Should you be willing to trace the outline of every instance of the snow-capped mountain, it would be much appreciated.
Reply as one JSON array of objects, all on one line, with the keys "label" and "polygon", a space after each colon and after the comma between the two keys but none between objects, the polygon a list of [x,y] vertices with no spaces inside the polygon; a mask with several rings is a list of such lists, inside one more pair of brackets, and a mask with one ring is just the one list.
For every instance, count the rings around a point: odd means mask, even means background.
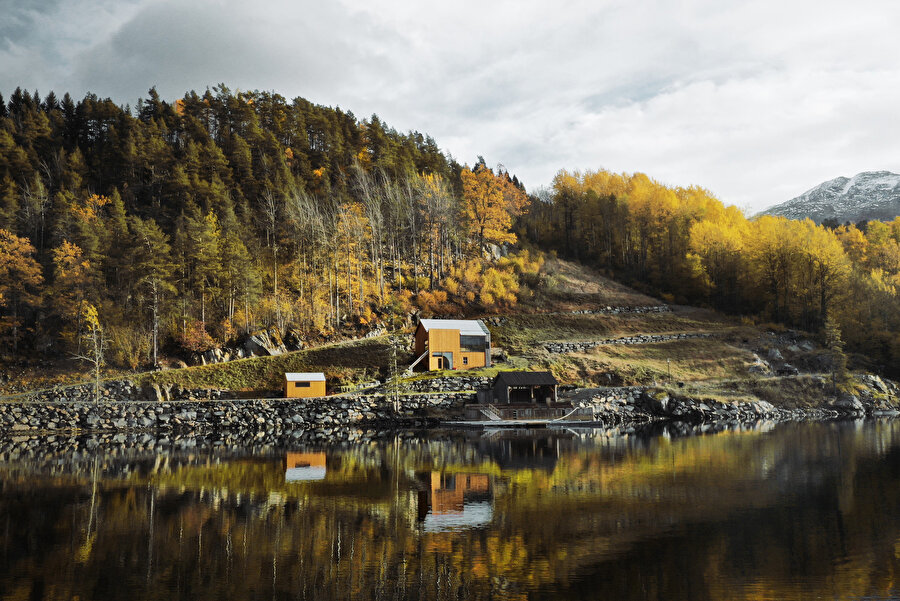
[{"label": "snow-capped mountain", "polygon": [[842,224],[849,221],[854,223],[863,220],[892,220],[900,214],[900,175],[886,171],[861,172],[851,178],[839,177],[823,183],[793,199],[766,209],[762,214],[781,215],[793,219],[803,219],[808,217],[818,223],[826,219],[833,219]]}]

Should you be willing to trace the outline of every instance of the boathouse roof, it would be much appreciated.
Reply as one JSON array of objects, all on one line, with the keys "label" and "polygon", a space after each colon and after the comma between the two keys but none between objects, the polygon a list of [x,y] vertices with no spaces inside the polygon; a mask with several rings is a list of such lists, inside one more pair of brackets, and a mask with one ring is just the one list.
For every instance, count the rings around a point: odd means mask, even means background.
[{"label": "boathouse roof", "polygon": [[494,385],[500,384],[508,387],[529,386],[550,386],[559,384],[557,380],[550,371],[506,371],[498,373],[494,381]]}]

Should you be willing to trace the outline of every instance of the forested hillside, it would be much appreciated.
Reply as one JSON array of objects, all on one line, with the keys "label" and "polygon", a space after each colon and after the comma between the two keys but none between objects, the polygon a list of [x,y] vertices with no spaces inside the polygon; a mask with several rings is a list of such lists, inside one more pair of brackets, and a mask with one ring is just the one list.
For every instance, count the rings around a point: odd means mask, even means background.
[{"label": "forested hillside", "polygon": [[528,198],[521,183],[502,168],[490,169],[481,158],[471,170],[445,155],[431,138],[415,132],[400,134],[373,117],[359,121],[352,113],[266,92],[234,92],[220,86],[167,103],[153,91],[133,109],[90,95],[81,100],[16,90],[6,102],[0,95],[0,359],[82,357],[92,362],[102,353],[110,365],[132,368],[157,364],[161,353],[179,355],[220,346],[258,328],[273,327],[306,343],[401,323],[415,310],[427,315],[507,311],[536,282],[542,259],[523,251],[502,258],[496,248],[524,238],[539,249],[559,252],[675,302],[706,304],[721,310],[819,332],[828,328],[833,345],[838,336],[890,373],[900,371],[900,221],[834,228],[769,216],[751,220],[698,187],[670,188],[640,174],[560,172],[547,193]]},{"label": "forested hillside", "polygon": [[263,326],[315,339],[345,328],[367,328],[401,319],[416,308],[432,313],[491,310],[515,303],[521,274],[535,272],[539,264],[526,254],[487,261],[484,248],[516,241],[510,227],[527,202],[522,185],[501,168],[492,171],[481,159],[471,170],[445,155],[431,138],[415,132],[401,135],[374,117],[359,121],[352,113],[266,92],[232,92],[223,85],[199,95],[192,92],[170,105],[153,91],[132,110],[91,94],[81,100],[16,90],[6,102],[0,97],[0,343],[6,356],[96,357],[102,346],[113,365],[132,367],[157,363],[160,351],[202,351]]},{"label": "forested hillside", "polygon": [[656,182],[642,174],[617,174],[601,171],[583,173],[560,171],[547,194],[533,198],[520,222],[519,231],[542,248],[558,250],[561,255],[607,270],[621,279],[653,292],[663,293],[670,301],[710,305],[718,309],[819,332],[829,329],[830,345],[840,345],[840,334],[851,349],[866,354],[889,373],[900,373],[900,217],[889,223],[872,221],[862,230],[852,225],[832,229],[812,223],[770,216],[749,220],[736,207],[726,206],[701,187],[673,188]]}]

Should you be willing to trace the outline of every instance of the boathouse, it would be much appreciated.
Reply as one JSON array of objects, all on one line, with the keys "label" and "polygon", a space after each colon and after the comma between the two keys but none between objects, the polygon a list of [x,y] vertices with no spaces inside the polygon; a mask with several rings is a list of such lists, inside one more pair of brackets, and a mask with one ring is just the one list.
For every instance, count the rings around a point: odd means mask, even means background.
[{"label": "boathouse", "polygon": [[535,371],[510,371],[498,373],[494,381],[492,387],[493,402],[498,405],[539,403],[548,405],[557,402],[557,391],[558,381],[550,372],[546,371],[539,372]]},{"label": "boathouse", "polygon": [[491,340],[489,331],[481,320],[422,319],[417,326],[414,337],[414,352],[417,358],[410,366],[410,370],[425,359],[423,364],[427,371],[448,369],[453,370],[487,367],[491,366]]},{"label": "boathouse", "polygon": [[285,373],[284,386],[284,398],[297,398],[322,397],[326,396],[326,383],[324,374],[320,372],[314,373]]}]

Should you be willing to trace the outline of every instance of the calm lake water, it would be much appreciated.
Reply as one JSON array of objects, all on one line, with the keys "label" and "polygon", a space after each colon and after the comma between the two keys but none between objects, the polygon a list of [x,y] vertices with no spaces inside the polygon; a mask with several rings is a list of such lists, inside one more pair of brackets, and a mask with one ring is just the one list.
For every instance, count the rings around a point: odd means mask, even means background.
[{"label": "calm lake water", "polygon": [[746,430],[676,436],[663,430],[633,434],[601,430],[406,433],[343,445],[233,446],[206,439],[150,442],[148,451],[118,441],[86,438],[6,441],[0,466],[0,599],[100,600],[463,599],[887,599],[900,597],[900,421],[768,425]]}]

